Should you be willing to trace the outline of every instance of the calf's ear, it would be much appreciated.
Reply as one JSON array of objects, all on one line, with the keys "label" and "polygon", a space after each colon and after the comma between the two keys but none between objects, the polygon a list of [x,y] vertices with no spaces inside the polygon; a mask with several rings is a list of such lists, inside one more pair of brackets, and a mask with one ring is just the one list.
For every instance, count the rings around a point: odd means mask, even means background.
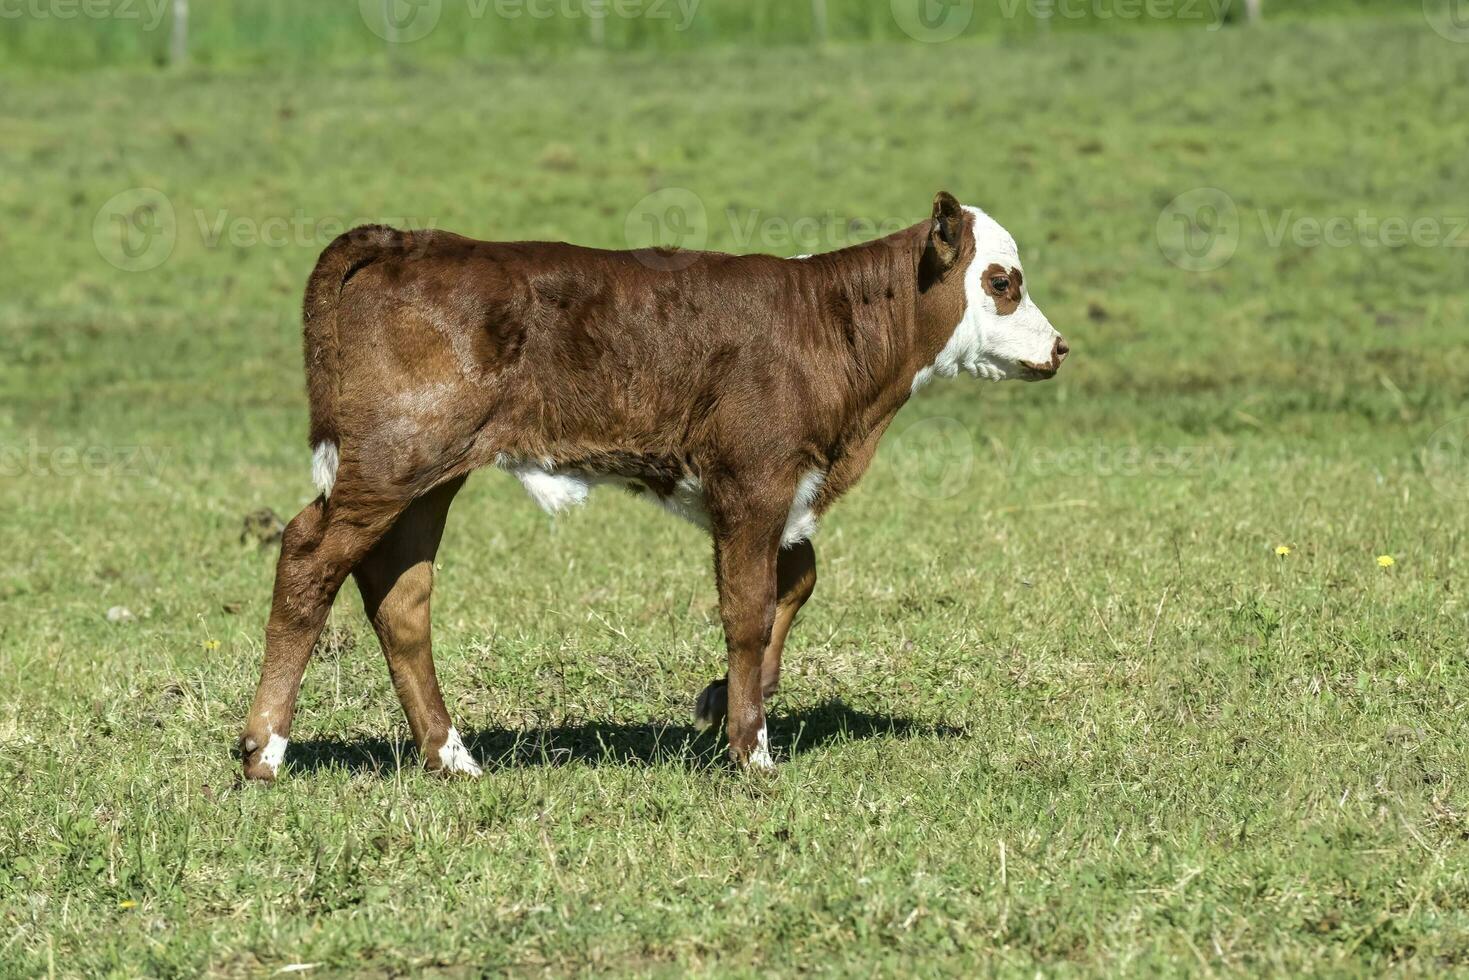
[{"label": "calf's ear", "polygon": [[933,220],[930,232],[930,243],[935,257],[943,269],[951,266],[958,257],[964,224],[962,206],[952,195],[945,191],[940,191],[935,197],[933,204]]}]

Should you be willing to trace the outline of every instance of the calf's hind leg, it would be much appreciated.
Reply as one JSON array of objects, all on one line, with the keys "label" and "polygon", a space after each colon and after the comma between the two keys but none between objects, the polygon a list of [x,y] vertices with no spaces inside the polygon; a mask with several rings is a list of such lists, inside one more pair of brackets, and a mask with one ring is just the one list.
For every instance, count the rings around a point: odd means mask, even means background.
[{"label": "calf's hind leg", "polygon": [[[808,539],[781,550],[777,559],[777,602],[770,640],[762,658],[761,674],[762,696],[770,698],[778,689],[784,645],[800,609],[813,593],[816,582],[816,562],[812,543]],[[700,693],[695,703],[695,726],[702,730],[716,726],[723,722],[727,711],[727,677],[713,681]]]},{"label": "calf's hind leg", "polygon": [[424,764],[431,771],[479,776],[481,771],[454,728],[443,701],[434,666],[431,647],[430,603],[434,576],[433,565],[451,503],[464,482],[462,476],[415,500],[354,571],[367,615],[377,633],[397,693]]},{"label": "calf's hind leg", "polygon": [[302,677],[337,592],[349,573],[391,525],[404,506],[401,501],[340,493],[341,480],[338,495],[329,502],[321,496],[293,518],[284,531],[277,567],[261,677],[240,743],[244,774],[247,779],[273,781],[284,757]]}]

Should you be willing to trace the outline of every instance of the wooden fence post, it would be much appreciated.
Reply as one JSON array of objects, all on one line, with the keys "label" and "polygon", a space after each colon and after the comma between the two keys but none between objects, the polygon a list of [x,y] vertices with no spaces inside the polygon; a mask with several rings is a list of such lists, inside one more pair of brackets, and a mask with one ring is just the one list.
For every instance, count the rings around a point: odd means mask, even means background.
[{"label": "wooden fence post", "polygon": [[397,24],[393,9],[394,0],[383,0],[384,36],[391,46],[397,43]]},{"label": "wooden fence post", "polygon": [[188,25],[189,9],[188,0],[173,0],[169,55],[170,63],[175,66],[182,66],[188,61]]},{"label": "wooden fence post", "polygon": [[812,10],[813,35],[817,44],[824,44],[828,38],[828,28],[826,0],[811,0]]},{"label": "wooden fence post", "polygon": [[589,31],[591,42],[594,46],[600,48],[605,47],[606,38],[605,31],[605,21],[607,14],[606,4],[597,0],[586,0],[585,9],[589,18]]}]

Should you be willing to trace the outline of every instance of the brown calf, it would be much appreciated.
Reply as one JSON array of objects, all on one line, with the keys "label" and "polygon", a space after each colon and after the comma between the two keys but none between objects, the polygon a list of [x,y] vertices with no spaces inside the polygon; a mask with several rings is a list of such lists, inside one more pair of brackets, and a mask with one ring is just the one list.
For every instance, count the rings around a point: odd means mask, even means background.
[{"label": "brown calf", "polygon": [[429,611],[434,559],[450,504],[470,471],[490,464],[511,471],[549,511],[583,500],[596,483],[618,483],[711,531],[728,670],[696,699],[696,720],[706,726],[726,719],[730,755],[740,766],[770,767],[763,702],[777,687],[784,639],[817,578],[811,537],[818,519],[863,474],[894,415],[924,381],[962,369],[993,380],[1050,378],[1068,347],[1028,297],[1014,240],[987,215],[940,192],[929,220],[877,241],[810,258],[597,250],[558,243],[486,243],[451,234],[364,227],[341,236],[322,253],[305,292],[305,346],[315,478],[323,494],[289,522],[278,564],[261,681],[240,743],[247,778],[273,779],[284,757],[303,671],[338,589],[354,574],[421,755],[431,770],[479,774],[444,706],[431,658]]}]

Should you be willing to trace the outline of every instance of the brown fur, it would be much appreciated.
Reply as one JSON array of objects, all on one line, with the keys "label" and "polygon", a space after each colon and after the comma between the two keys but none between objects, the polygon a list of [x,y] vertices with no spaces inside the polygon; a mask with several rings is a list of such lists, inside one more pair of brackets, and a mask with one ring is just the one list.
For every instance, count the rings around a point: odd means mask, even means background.
[{"label": "brown fur", "polygon": [[339,584],[356,570],[421,752],[430,754],[445,738],[449,720],[433,676],[427,620],[432,558],[453,491],[471,470],[499,461],[527,461],[635,480],[665,497],[686,474],[701,480],[715,545],[716,575],[729,652],[726,692],[731,753],[744,763],[764,725],[763,698],[774,686],[786,631],[814,584],[814,550],[780,550],[780,537],[797,482],[811,468],[827,473],[815,510],[823,511],[863,475],[884,430],[911,393],[912,379],[945,346],[964,310],[963,272],[973,257],[968,215],[949,194],[939,194],[931,218],[881,240],[800,261],[713,253],[613,252],[556,243],[486,243],[443,232],[405,232],[376,226],[351,231],[326,248],[308,284],[305,303],[305,346],[313,444],[328,439],[341,448],[335,488],[290,522],[280,556],[261,684],[242,740],[247,776],[271,778],[259,755],[271,735],[288,736],[300,676]]},{"label": "brown fur", "polygon": [[992,263],[984,270],[982,282],[985,292],[995,300],[997,314],[1003,316],[1011,315],[1018,309],[1022,296],[1023,277],[1020,269],[1013,267],[1007,270],[998,263]]},{"label": "brown fur", "polygon": [[[334,436],[341,447],[344,471],[409,497],[505,455],[631,477],[644,476],[657,488],[693,469],[747,468],[740,455],[755,455],[793,474],[811,466],[829,468],[906,399],[912,375],[941,349],[963,309],[962,270],[945,272],[928,255],[936,247],[958,251],[927,232],[929,221],[883,240],[803,261],[703,253],[687,268],[665,272],[645,253],[604,251],[552,243],[484,243],[441,232],[380,232],[383,242],[355,231],[327,248],[308,288],[307,354],[313,443]],[[319,297],[340,295],[334,309]]]}]

